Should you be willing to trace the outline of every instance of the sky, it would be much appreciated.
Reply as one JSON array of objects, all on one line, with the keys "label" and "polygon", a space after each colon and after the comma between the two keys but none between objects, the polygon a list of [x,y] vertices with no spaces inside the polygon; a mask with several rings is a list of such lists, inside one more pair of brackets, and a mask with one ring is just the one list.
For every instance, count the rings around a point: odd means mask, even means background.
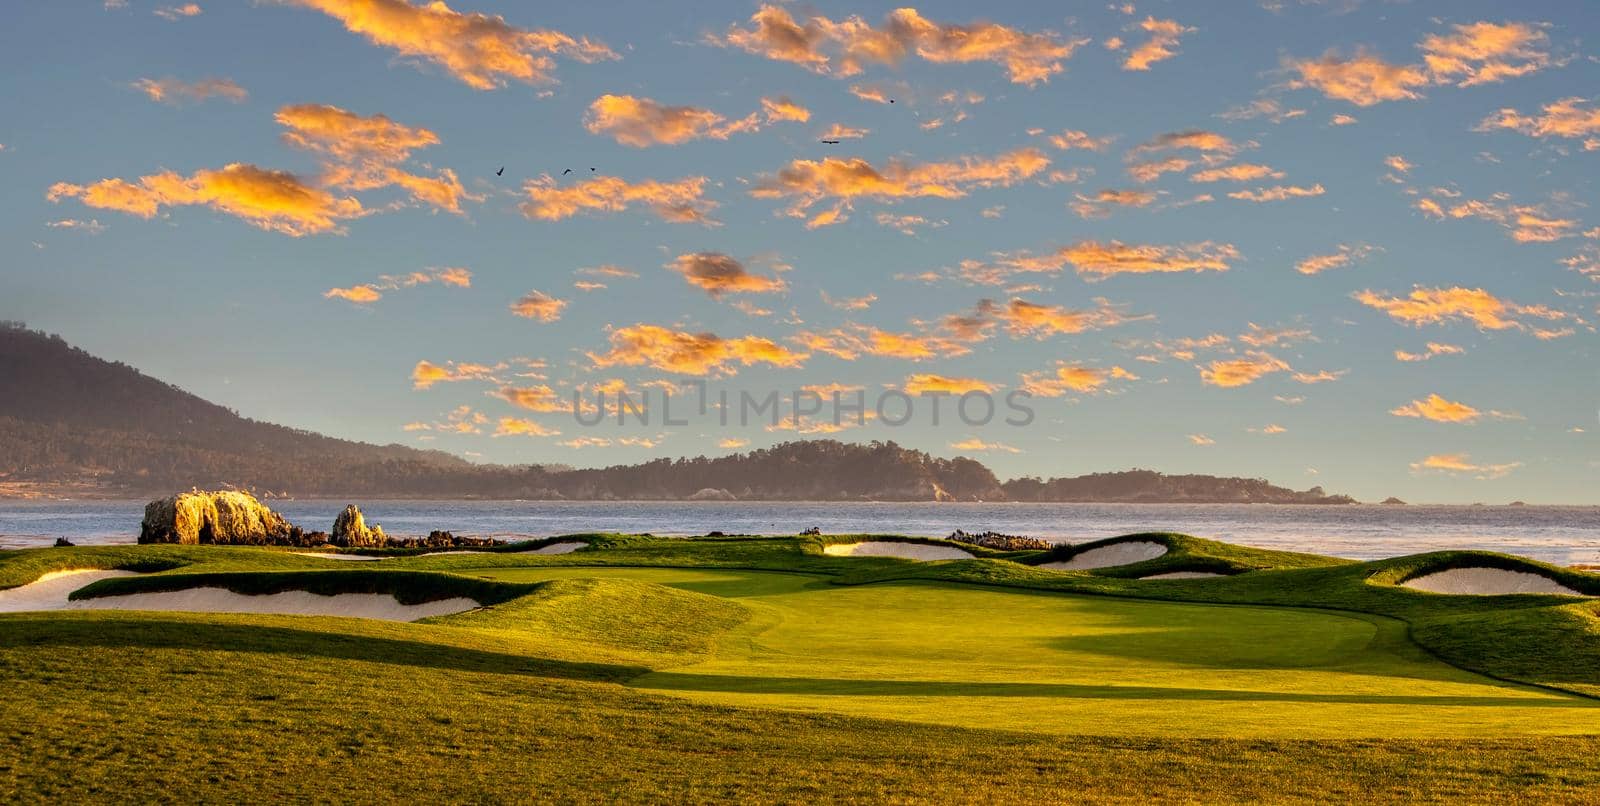
[{"label": "sky", "polygon": [[[1600,51],[1588,3],[1318,1],[1073,3],[959,3],[516,3],[485,0],[280,0],[184,3],[96,2],[10,4],[0,15],[0,318],[19,320],[255,418],[353,439],[445,450],[477,461],[595,466],[748,450],[799,438],[876,439],[986,462],[1004,479],[1137,468],[1256,477],[1378,501],[1597,503],[1600,370],[1595,348],[1600,282]],[[615,420],[619,390],[652,415]],[[778,421],[744,407],[776,393]],[[698,400],[729,398],[728,423]]]}]

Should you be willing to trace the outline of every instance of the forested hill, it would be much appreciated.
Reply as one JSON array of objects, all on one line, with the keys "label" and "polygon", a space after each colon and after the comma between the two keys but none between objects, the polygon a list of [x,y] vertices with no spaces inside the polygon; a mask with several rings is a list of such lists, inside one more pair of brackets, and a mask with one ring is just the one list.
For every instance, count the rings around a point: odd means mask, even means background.
[{"label": "forested hill", "polygon": [[983,463],[967,458],[942,458],[887,442],[852,444],[829,440],[798,441],[729,456],[654,460],[640,464],[576,470],[561,467],[476,465],[444,452],[354,442],[251,420],[123,365],[101,360],[54,337],[5,322],[0,333],[0,491],[70,489],[76,495],[145,496],[198,487],[234,486],[265,493],[305,496],[575,499],[887,500],[1344,503],[1348,498],[1325,496],[1319,487],[1301,493],[1254,479],[1164,475],[1140,470],[1047,480],[1024,478],[1001,483]]}]

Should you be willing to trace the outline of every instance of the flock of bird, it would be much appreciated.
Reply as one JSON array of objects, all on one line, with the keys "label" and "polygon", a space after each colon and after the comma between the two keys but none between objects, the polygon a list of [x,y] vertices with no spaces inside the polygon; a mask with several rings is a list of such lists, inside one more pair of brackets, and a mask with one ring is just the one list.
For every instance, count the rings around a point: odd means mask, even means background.
[{"label": "flock of bird", "polygon": [[[842,141],[838,139],[821,139],[820,142],[824,144],[833,145],[839,144]],[[502,176],[506,167],[502,166],[495,172],[496,177]],[[564,176],[573,172],[574,169],[566,168],[562,174]],[[596,172],[598,168],[590,167],[590,172]],[[892,104],[895,103],[895,99],[888,99],[888,103]]]}]

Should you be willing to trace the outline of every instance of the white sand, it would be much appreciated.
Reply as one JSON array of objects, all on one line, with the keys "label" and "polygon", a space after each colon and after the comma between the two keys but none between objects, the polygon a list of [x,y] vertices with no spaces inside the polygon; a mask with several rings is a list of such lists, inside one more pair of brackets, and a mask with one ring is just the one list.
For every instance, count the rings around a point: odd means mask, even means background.
[{"label": "white sand", "polygon": [[570,553],[590,546],[587,542],[579,541],[564,541],[544,546],[540,548],[518,553],[527,553],[545,555],[553,555]]},{"label": "white sand", "polygon": [[1553,594],[1576,596],[1585,596],[1549,577],[1534,573],[1487,567],[1472,567],[1446,570],[1416,577],[1401,584],[1405,587],[1436,593],[1464,595]]},{"label": "white sand", "polygon": [[399,621],[413,621],[424,618],[458,613],[481,607],[478,602],[470,598],[458,597],[413,605],[402,604],[391,594],[349,593],[326,596],[304,591],[291,591],[262,595],[245,595],[214,587],[202,587],[183,590],[143,593],[98,598],[71,602],[68,609],[96,609],[337,616]]},{"label": "white sand", "polygon": [[68,596],[75,591],[103,579],[135,575],[134,572],[124,571],[89,569],[72,569],[47,573],[32,583],[0,591],[0,612],[18,612],[67,609]]},{"label": "white sand", "polygon": [[386,558],[379,556],[372,556],[344,554],[329,552],[290,552],[298,556],[314,557],[331,560],[344,561],[378,561]]},{"label": "white sand", "polygon": [[462,612],[480,607],[479,603],[470,598],[460,597],[406,606],[389,594],[351,593],[325,596],[303,591],[293,591],[264,595],[245,595],[214,587],[123,595],[73,601],[67,599],[71,593],[102,579],[137,575],[133,572],[79,569],[48,573],[32,583],[0,592],[0,612],[79,610],[138,610],[344,616],[399,621],[407,621]]},{"label": "white sand", "polygon": [[1168,550],[1164,544],[1148,541],[1125,541],[1091,549],[1076,554],[1069,561],[1044,563],[1036,567],[1059,570],[1085,570],[1121,566],[1158,558],[1166,554]]},{"label": "white sand", "polygon": [[966,551],[948,546],[890,541],[871,541],[851,544],[835,544],[826,546],[824,550],[825,554],[836,556],[861,556],[890,557],[924,561],[971,558],[975,556]]},{"label": "white sand", "polygon": [[1190,571],[1180,571],[1149,575],[1138,578],[1142,580],[1166,580],[1189,579],[1212,578],[1223,577],[1227,575],[1212,572]]}]

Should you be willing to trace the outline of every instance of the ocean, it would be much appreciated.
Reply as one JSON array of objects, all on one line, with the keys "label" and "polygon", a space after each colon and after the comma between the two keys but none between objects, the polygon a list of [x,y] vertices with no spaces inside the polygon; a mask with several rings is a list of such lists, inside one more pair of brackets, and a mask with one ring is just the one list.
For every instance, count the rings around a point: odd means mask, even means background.
[{"label": "ocean", "polygon": [[[1173,531],[1260,548],[1310,552],[1356,559],[1373,559],[1443,549],[1481,549],[1517,554],[1557,564],[1600,564],[1600,506],[1350,506],[1143,504],[677,502],[396,501],[361,502],[369,523],[378,522],[391,534],[410,537],[441,528],[458,534],[511,539],[597,531],[683,535],[708,533],[789,535],[814,526],[826,533],[885,533],[942,537],[957,529],[1037,536],[1059,542],[1079,542],[1138,531]],[[0,549],[47,546],[60,536],[79,544],[133,543],[137,537],[144,501],[0,501]],[[346,500],[284,500],[268,503],[302,528],[328,530]]]}]

